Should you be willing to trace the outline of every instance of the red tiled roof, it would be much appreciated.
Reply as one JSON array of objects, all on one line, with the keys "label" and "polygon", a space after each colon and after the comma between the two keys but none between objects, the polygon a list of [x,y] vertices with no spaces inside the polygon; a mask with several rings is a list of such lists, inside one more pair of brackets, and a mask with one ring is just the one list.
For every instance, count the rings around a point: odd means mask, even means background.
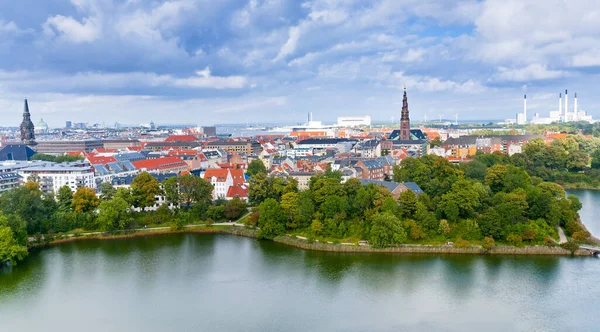
[{"label": "red tiled roof", "polygon": [[187,142],[193,142],[197,140],[197,139],[195,136],[191,135],[169,135],[165,140],[165,142],[178,142],[182,141]]},{"label": "red tiled roof", "polygon": [[166,157],[136,161],[131,163],[138,169],[157,170],[161,170],[173,168],[178,167],[187,167],[187,163],[186,163],[180,158],[176,156],[170,156]]},{"label": "red tiled roof", "polygon": [[190,149],[183,150],[177,149],[173,149],[168,151],[168,155],[194,155],[198,154],[198,151],[194,150],[188,150]]},{"label": "red tiled roof", "polygon": [[248,187],[243,185],[235,185],[229,187],[226,197],[231,198],[237,197],[244,198],[248,197]]},{"label": "red tiled roof", "polygon": [[240,169],[230,169],[229,171],[233,179],[234,186],[235,185],[240,185],[244,183],[245,182],[244,171]]},{"label": "red tiled roof", "polygon": [[217,178],[218,183],[219,182],[224,182],[226,179],[228,175],[228,170],[226,169],[207,169],[205,173],[204,174],[204,179],[208,180],[214,177]]},{"label": "red tiled roof", "polygon": [[110,153],[117,152],[117,149],[98,148],[97,148],[93,150],[96,153]]},{"label": "red tiled roof", "polygon": [[112,156],[88,156],[86,159],[88,160],[90,164],[95,165],[103,164],[102,165],[112,162],[116,162],[117,160]]}]

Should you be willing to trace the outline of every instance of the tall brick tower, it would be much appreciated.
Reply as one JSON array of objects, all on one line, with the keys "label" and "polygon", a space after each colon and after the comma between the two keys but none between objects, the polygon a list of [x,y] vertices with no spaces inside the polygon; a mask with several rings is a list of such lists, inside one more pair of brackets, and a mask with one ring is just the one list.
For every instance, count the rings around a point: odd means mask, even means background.
[{"label": "tall brick tower", "polygon": [[410,140],[410,122],[408,106],[406,90],[406,86],[404,86],[403,104],[401,113],[400,128],[400,132],[399,139],[402,140]]},{"label": "tall brick tower", "polygon": [[21,140],[24,144],[31,145],[36,145],[35,141],[34,126],[33,122],[31,121],[29,109],[27,99],[25,99],[24,104],[23,120],[20,126],[20,136]]}]

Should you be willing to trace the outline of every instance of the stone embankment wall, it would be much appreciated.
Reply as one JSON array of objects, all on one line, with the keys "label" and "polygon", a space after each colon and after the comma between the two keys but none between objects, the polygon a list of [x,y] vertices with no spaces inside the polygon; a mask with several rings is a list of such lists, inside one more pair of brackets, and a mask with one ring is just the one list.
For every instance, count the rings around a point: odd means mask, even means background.
[{"label": "stone embankment wall", "polygon": [[[352,245],[334,244],[319,242],[310,243],[305,240],[289,237],[291,236],[282,236],[275,238],[275,241],[281,243],[303,249],[321,251],[358,253],[360,252],[411,253],[451,254],[491,254],[514,255],[557,255],[568,256],[572,254],[568,251],[559,247],[549,246],[526,246],[522,247],[500,246],[493,248],[491,252],[487,253],[479,246],[475,246],[468,248],[456,248],[451,246],[439,245],[402,245],[395,247],[380,249],[375,249],[367,245],[361,246]],[[589,256],[591,254],[585,250],[579,250],[574,254],[577,256]]]}]

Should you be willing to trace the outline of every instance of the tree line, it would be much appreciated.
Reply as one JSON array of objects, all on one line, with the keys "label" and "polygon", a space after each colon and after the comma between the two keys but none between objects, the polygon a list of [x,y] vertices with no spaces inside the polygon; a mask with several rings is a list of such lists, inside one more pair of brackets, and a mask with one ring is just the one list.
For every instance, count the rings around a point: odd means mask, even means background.
[{"label": "tree line", "polygon": [[[343,184],[340,172],[329,171],[311,178],[308,190],[298,192],[295,180],[256,174],[250,178],[249,201],[259,207],[248,222],[259,227],[258,237],[269,239],[286,233],[301,234],[314,238],[323,238],[335,241],[366,239],[375,247],[384,247],[407,243],[442,243],[451,239],[462,245],[469,245],[469,241],[492,245],[497,241],[518,245],[525,243],[551,243],[556,236],[556,226],[564,226],[572,236],[582,240],[590,236],[578,225],[578,212],[582,205],[575,196],[566,197],[565,192],[561,186],[530,175],[524,167],[496,162],[496,156],[477,156],[476,161],[457,166],[440,157],[430,155],[419,158],[407,158],[394,168],[394,182],[416,182],[425,192],[419,196],[410,190],[402,193],[396,200],[385,187],[372,184],[364,186],[356,179],[350,179]],[[486,164],[482,161],[486,158],[493,158]]]},{"label": "tree line", "polygon": [[[0,196],[0,263],[10,261],[14,263],[27,255],[28,237],[52,239],[55,235],[66,232],[100,231],[111,232],[132,229],[154,224],[167,224],[176,229],[197,221],[214,221],[235,220],[247,211],[246,203],[238,198],[230,200],[218,199],[213,202],[213,187],[211,183],[199,177],[190,174],[176,177],[170,177],[161,183],[149,173],[143,171],[133,179],[130,188],[116,188],[107,182],[101,183],[98,195],[93,188],[79,187],[74,194],[68,186],[61,187],[58,192],[45,194],[41,191],[37,182],[28,181],[24,186],[7,191]],[[155,211],[148,211],[157,204],[155,198],[160,195],[166,199]]]}]

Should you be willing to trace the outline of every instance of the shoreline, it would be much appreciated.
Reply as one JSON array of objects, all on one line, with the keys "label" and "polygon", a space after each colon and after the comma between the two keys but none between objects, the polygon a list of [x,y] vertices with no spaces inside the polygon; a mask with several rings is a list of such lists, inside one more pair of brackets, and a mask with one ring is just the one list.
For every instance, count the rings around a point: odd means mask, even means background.
[{"label": "shoreline", "polygon": [[[286,235],[275,237],[274,242],[304,250],[344,253],[388,253],[409,254],[413,253],[422,254],[459,254],[482,255],[536,255],[559,256],[593,256],[589,251],[580,249],[573,253],[558,246],[525,246],[521,247],[507,246],[496,246],[489,252],[483,251],[479,245],[468,248],[458,248],[442,245],[432,245],[406,244],[395,247],[376,249],[369,246],[334,244],[319,242],[310,243],[306,241]],[[32,249],[40,249],[46,247],[66,244],[77,241],[92,240],[118,240],[138,237],[193,233],[208,234],[226,234],[257,239],[256,230],[240,226],[230,226],[226,228],[215,228],[211,227],[177,230],[163,229],[155,231],[139,231],[128,234],[114,235],[94,234],[55,240],[47,243],[37,244],[30,247]]]}]

